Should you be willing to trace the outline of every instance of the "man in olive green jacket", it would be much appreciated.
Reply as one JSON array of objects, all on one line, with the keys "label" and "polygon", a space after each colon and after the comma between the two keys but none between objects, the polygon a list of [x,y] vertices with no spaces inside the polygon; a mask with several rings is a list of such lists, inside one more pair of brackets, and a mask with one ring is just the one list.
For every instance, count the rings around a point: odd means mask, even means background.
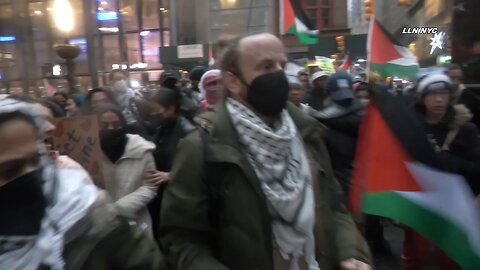
[{"label": "man in olive green jacket", "polygon": [[168,261],[173,269],[196,270],[257,269],[261,270],[318,269],[339,269],[350,270],[371,269],[369,250],[342,202],[340,187],[334,178],[327,152],[322,141],[322,128],[319,123],[286,102],[288,95],[288,82],[282,69],[286,58],[282,44],[277,38],[269,34],[261,34],[243,38],[232,43],[221,60],[224,81],[229,97],[218,107],[213,119],[202,119],[211,124],[207,135],[202,130],[191,133],[179,145],[171,173],[172,179],[163,197],[160,229],[163,236],[161,240]]}]

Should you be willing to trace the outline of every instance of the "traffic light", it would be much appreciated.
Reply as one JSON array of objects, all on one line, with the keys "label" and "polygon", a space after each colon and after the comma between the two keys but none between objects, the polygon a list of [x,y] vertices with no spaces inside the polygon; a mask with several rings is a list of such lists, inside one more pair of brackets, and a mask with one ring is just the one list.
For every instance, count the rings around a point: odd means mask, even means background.
[{"label": "traffic light", "polygon": [[345,47],[344,36],[338,36],[335,38],[337,45],[337,51],[341,53],[345,51]]},{"label": "traffic light", "polygon": [[412,2],[411,0],[398,0],[398,5],[400,6],[404,6],[406,7],[411,6]]},{"label": "traffic light", "polygon": [[374,4],[374,0],[364,0],[364,6],[365,18],[368,22],[374,14],[375,12]]}]

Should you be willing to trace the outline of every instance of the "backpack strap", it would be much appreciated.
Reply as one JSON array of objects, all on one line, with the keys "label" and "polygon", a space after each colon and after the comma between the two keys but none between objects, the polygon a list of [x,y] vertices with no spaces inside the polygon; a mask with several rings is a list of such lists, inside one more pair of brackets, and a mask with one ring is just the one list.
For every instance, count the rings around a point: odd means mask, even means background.
[{"label": "backpack strap", "polygon": [[[220,199],[221,195],[223,175],[223,167],[224,167],[222,163],[216,163],[205,161],[205,172],[206,182],[210,192],[210,196],[212,197],[213,201],[217,201]],[[203,153],[204,158],[206,157],[209,150],[208,149],[209,144],[213,142],[214,138],[206,129],[199,127],[200,136],[202,141]]]},{"label": "backpack strap", "polygon": [[[205,179],[209,194],[208,216],[212,226],[213,231],[216,232],[220,224],[222,213],[222,208],[221,204],[222,194],[224,186],[224,180],[226,165],[226,163],[216,162],[210,162],[205,160],[204,168],[205,174]],[[214,141],[213,136],[205,129],[200,127],[198,128],[202,142],[204,160],[209,150],[209,144]],[[217,248],[218,239],[214,237],[212,240],[212,247],[215,252]],[[215,233],[212,235],[216,235]]]}]

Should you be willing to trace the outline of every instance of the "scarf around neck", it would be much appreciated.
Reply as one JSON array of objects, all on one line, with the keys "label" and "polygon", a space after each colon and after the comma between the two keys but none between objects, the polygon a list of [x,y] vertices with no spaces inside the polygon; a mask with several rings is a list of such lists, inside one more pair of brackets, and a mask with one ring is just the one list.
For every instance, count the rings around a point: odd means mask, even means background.
[{"label": "scarf around neck", "polygon": [[319,269],[315,257],[315,245],[313,231],[315,222],[314,201],[309,164],[302,140],[292,119],[286,110],[282,111],[275,128],[268,127],[250,108],[228,97],[226,106],[238,134],[240,143],[245,150],[248,159],[255,171],[267,200],[270,213],[273,219],[272,226],[274,241],[283,258],[292,261],[292,270],[298,269],[298,259],[303,257],[311,270]]},{"label": "scarf around neck", "polygon": [[23,270],[36,270],[41,265],[49,266],[53,270],[62,270],[66,266],[62,256],[64,245],[64,235],[71,228],[81,219],[85,217],[98,197],[98,189],[92,184],[87,184],[88,175],[84,171],[76,169],[64,169],[58,171],[57,198],[54,204],[47,207],[46,211],[44,215],[39,233],[35,235],[0,235],[0,250],[3,250],[0,255],[0,269]]}]

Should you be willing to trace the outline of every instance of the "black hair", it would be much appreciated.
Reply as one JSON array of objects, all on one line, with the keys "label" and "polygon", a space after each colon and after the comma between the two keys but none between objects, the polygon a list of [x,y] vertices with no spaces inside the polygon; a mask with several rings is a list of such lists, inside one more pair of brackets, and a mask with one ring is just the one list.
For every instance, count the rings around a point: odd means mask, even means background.
[{"label": "black hair", "polygon": [[103,93],[106,95],[110,103],[118,106],[118,104],[113,91],[112,91],[110,87],[98,87],[89,91],[86,97],[86,100],[89,106],[90,106],[92,96],[96,93],[102,92]]},{"label": "black hair", "polygon": [[119,69],[114,69],[114,71],[113,69],[109,75],[109,80],[112,81],[113,81],[113,77],[115,73],[119,73],[125,76],[125,77],[128,81],[129,76],[127,72],[125,70]]},{"label": "black hair", "polygon": [[373,89],[368,83],[364,82],[358,82],[358,86],[356,87],[355,92],[362,91],[366,91],[370,93],[370,95],[373,91]]},{"label": "black hair", "polygon": [[126,129],[128,128],[127,122],[125,118],[122,113],[121,109],[117,106],[113,104],[110,104],[107,103],[103,104],[99,104],[93,111],[93,113],[99,117],[104,114],[108,112],[111,112],[116,114],[119,118],[123,128]]},{"label": "black hair", "polygon": [[168,88],[162,88],[157,92],[153,95],[151,100],[159,105],[164,106],[162,107],[168,108],[172,106],[174,106],[175,110],[175,112],[178,112],[180,108],[182,96],[179,90],[172,89]]},{"label": "black hair", "polygon": [[137,120],[143,121],[148,118],[147,117],[151,115],[152,111],[152,107],[151,103],[147,100],[143,98],[133,98],[130,104],[130,108],[134,115],[136,116]]},{"label": "black hair", "polygon": [[68,101],[68,96],[67,94],[63,92],[58,91],[54,93],[53,96],[57,96],[59,95],[64,97],[66,101],[67,99]]},{"label": "black hair", "polygon": [[35,125],[33,119],[32,119],[26,115],[18,111],[13,111],[15,112],[1,113],[0,116],[0,129],[1,127],[1,126],[11,121],[17,120],[21,120],[26,122],[30,124],[35,127]]},{"label": "black hair", "polygon": [[37,99],[37,103],[49,109],[51,112],[54,118],[63,117],[67,116],[66,115],[66,113],[64,109],[58,105],[55,101],[47,99]]},{"label": "black hair", "polygon": [[207,70],[207,68],[203,66],[195,66],[190,72],[189,79],[192,81],[200,81],[200,80],[203,75]]}]

